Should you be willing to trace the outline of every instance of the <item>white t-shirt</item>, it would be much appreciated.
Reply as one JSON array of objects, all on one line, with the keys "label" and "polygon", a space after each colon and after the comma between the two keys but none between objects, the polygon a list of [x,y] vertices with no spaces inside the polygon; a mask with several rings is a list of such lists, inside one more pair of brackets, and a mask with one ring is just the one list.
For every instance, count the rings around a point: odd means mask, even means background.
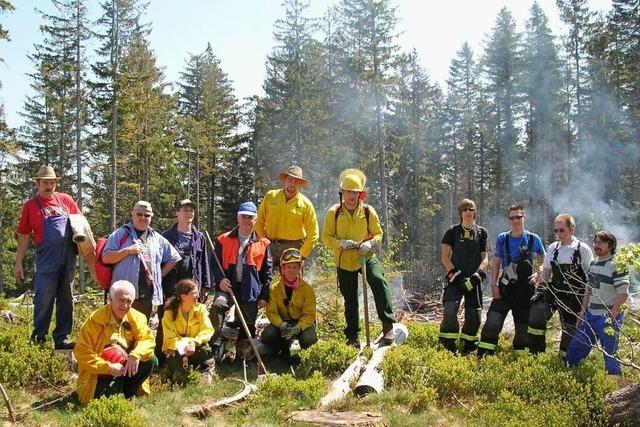
[{"label": "white t-shirt", "polygon": [[551,269],[551,261],[553,260],[555,253],[557,247],[558,249],[557,263],[562,264],[571,264],[573,261],[573,256],[575,251],[578,247],[578,243],[580,246],[581,264],[584,272],[587,272],[591,261],[593,258],[592,252],[589,246],[583,242],[580,242],[574,235],[570,244],[565,246],[558,241],[551,243],[548,247],[543,264],[543,269]]}]

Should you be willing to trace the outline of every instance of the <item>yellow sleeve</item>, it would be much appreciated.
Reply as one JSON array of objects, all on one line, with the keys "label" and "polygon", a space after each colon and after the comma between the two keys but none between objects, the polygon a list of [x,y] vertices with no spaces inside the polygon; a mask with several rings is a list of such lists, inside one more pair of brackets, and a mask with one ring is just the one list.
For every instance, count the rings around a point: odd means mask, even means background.
[{"label": "yellow sleeve", "polygon": [[335,209],[331,208],[326,212],[322,233],[322,243],[329,249],[339,249],[339,239],[336,238],[336,232]]},{"label": "yellow sleeve", "polygon": [[155,338],[151,330],[148,326],[146,317],[140,313],[135,319],[134,331],[134,335],[136,338],[136,344],[132,351],[129,354],[141,361],[146,361],[151,359],[154,355],[155,343]]},{"label": "yellow sleeve", "polygon": [[380,247],[382,243],[383,231],[381,227],[379,218],[377,213],[373,207],[369,206],[369,230],[371,234],[374,238],[374,242],[377,247]]},{"label": "yellow sleeve", "polygon": [[303,331],[309,327],[315,322],[316,316],[316,300],[315,293],[311,287],[307,285],[305,293],[305,298],[303,306],[302,315],[298,321],[298,325]]},{"label": "yellow sleeve", "polygon": [[315,210],[312,204],[308,201],[306,204],[306,213],[304,223],[304,227],[306,235],[304,242],[300,250],[301,253],[304,258],[310,257],[309,256],[316,245],[319,239],[319,230],[317,218]]},{"label": "yellow sleeve", "polygon": [[182,338],[178,335],[175,322],[171,310],[165,310],[162,320],[163,335],[162,352],[170,350],[176,351],[177,340]]},{"label": "yellow sleeve", "polygon": [[199,317],[201,317],[201,327],[199,331],[194,339],[197,344],[201,345],[206,343],[210,340],[214,333],[214,329],[208,315],[206,308],[203,304],[199,303],[197,307]]},{"label": "yellow sleeve", "polygon": [[109,370],[109,363],[100,357],[100,355],[94,351],[94,346],[98,337],[98,326],[89,318],[83,325],[80,330],[80,334],[73,353],[79,365],[88,372],[95,375],[108,374]]},{"label": "yellow sleeve", "polygon": [[268,304],[267,302],[266,314],[268,319],[272,325],[279,328],[283,320],[280,315],[278,311],[277,301],[275,289],[277,285],[273,285],[270,290]]},{"label": "yellow sleeve", "polygon": [[266,217],[267,211],[266,213],[267,200],[270,196],[269,191],[264,197],[258,208],[258,212],[257,219],[255,225],[255,230],[259,237],[266,237]]}]

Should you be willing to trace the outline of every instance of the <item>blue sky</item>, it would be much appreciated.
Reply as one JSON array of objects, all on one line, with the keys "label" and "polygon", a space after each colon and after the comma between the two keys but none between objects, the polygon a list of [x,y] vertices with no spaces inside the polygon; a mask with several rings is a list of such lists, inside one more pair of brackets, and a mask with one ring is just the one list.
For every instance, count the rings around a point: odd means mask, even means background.
[{"label": "blue sky", "polygon": [[[285,16],[280,0],[152,0],[145,16],[145,22],[152,22],[151,46],[157,56],[158,65],[164,68],[167,82],[177,81],[188,53],[200,53],[210,41],[215,54],[221,61],[221,66],[233,82],[237,96],[241,98],[262,93],[262,83],[265,72],[265,61],[274,44],[273,35],[275,21]],[[522,31],[532,0],[394,0],[400,20],[397,29],[400,33],[398,43],[404,51],[417,50],[423,65],[433,80],[444,85],[451,60],[464,41],[468,41],[478,56],[482,52],[486,35],[491,29],[498,11],[504,6],[508,6]],[[52,10],[48,0],[11,0],[16,9],[13,13],[0,15],[1,22],[10,31],[11,43],[0,42],[0,55],[6,63],[0,65],[0,102],[5,105],[6,118],[9,126],[19,126],[22,122],[20,115],[25,97],[30,92],[28,74],[34,68],[26,55],[33,50],[33,44],[42,39],[38,27],[42,23],[39,15],[33,10],[36,6],[46,11]],[[539,3],[549,18],[550,24],[556,35],[560,35],[560,24],[554,0],[540,0]],[[335,0],[311,0],[307,16],[320,17]],[[605,11],[610,8],[610,0],[590,0],[592,10]],[[92,19],[98,18],[97,0],[87,1]],[[87,49],[90,54],[96,46],[92,45]]]}]

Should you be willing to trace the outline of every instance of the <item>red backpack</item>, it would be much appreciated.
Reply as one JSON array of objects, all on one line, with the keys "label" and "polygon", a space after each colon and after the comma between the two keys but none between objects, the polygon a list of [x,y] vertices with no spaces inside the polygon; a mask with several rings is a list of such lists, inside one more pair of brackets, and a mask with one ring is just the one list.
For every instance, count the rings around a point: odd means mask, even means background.
[{"label": "red backpack", "polygon": [[[108,290],[111,284],[113,264],[103,264],[102,257],[104,248],[108,239],[107,235],[99,238],[96,245],[95,270],[98,284],[100,289],[104,290]],[[125,231],[119,242],[119,247],[121,247],[128,238],[130,233],[128,227],[122,227]]]}]

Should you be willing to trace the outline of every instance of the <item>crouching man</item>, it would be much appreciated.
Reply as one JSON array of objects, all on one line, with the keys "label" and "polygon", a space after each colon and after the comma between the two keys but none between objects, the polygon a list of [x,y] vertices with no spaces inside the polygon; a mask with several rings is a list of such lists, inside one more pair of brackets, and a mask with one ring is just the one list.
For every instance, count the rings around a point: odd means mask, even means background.
[{"label": "crouching man", "polygon": [[79,333],[79,338],[74,349],[74,355],[78,363],[78,371],[77,392],[80,403],[85,404],[94,398],[122,393],[127,399],[137,394],[150,395],[150,388],[147,379],[151,373],[155,342],[154,336],[148,326],[146,316],[131,307],[135,297],[135,288],[129,281],[121,280],[113,283],[109,290],[109,302],[92,313],[82,326]]},{"label": "crouching man", "polygon": [[278,352],[285,361],[291,364],[296,364],[300,359],[291,356],[290,351],[291,342],[297,338],[302,349],[310,347],[318,341],[315,325],[316,313],[316,297],[313,289],[301,276],[301,271],[303,259],[299,249],[289,248],[283,251],[279,264],[282,272],[282,276],[279,281],[271,286],[267,310],[267,316],[270,323],[263,331],[261,337],[264,342]]}]

